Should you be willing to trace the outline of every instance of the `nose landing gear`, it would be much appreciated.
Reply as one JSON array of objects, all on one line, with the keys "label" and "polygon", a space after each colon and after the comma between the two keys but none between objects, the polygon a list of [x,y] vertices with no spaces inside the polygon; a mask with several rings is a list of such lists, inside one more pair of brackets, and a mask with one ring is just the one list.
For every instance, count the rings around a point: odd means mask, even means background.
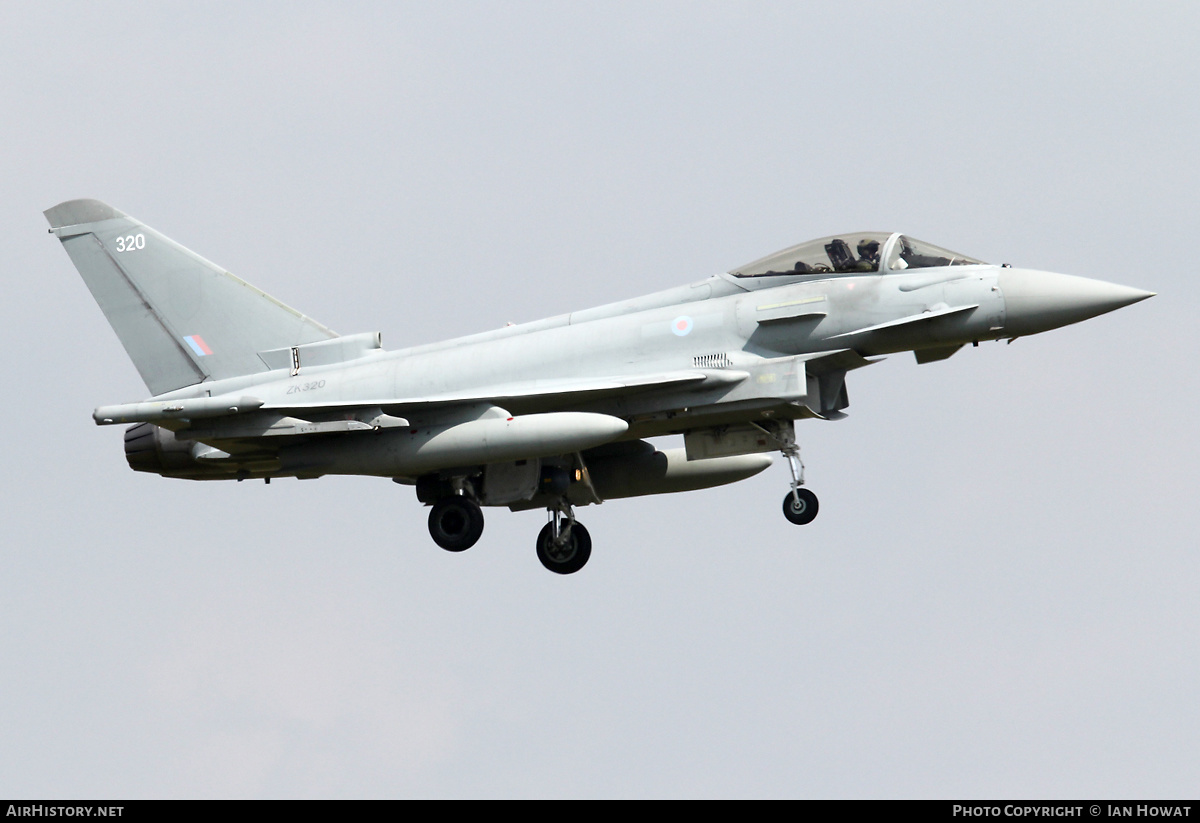
[{"label": "nose landing gear", "polygon": [[799,448],[793,441],[784,445],[781,451],[788,461],[792,477],[791,491],[783,499],[783,514],[793,524],[804,525],[813,521],[818,513],[819,505],[817,496],[811,491],[802,487],[804,480],[803,476],[804,466],[799,453]]},{"label": "nose landing gear", "polygon": [[819,507],[817,496],[804,487],[804,464],[800,457],[800,447],[795,443],[794,427],[790,422],[786,425],[773,424],[763,425],[752,423],[753,426],[776,442],[782,455],[787,459],[792,479],[791,490],[784,498],[782,509],[785,517],[793,524],[802,525],[812,522],[817,515]]},{"label": "nose landing gear", "polygon": [[783,514],[792,524],[803,525],[809,523],[817,516],[819,506],[817,496],[808,489],[798,488],[787,494],[783,501]]}]

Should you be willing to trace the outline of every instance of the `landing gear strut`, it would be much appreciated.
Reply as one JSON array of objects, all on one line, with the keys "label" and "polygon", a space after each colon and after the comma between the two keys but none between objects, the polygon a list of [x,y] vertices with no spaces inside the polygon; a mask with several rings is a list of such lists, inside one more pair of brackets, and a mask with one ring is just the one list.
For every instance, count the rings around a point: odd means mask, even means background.
[{"label": "landing gear strut", "polygon": [[819,508],[817,496],[811,491],[802,487],[804,467],[799,454],[799,447],[793,442],[784,446],[782,453],[787,458],[792,476],[792,489],[785,497],[783,503],[783,514],[793,524],[802,525],[810,523],[817,516]]},{"label": "landing gear strut", "polygon": [[537,554],[540,561],[548,570],[560,574],[571,574],[580,570],[587,562],[590,557],[591,545],[590,535],[584,526],[575,520],[572,508],[566,503],[548,509],[549,520],[538,535],[537,542]]},{"label": "landing gear strut", "polygon": [[817,495],[804,488],[804,462],[800,457],[800,447],[793,441],[780,449],[787,459],[787,468],[792,470],[792,489],[784,499],[784,517],[800,526],[812,522],[817,515]]},{"label": "landing gear strut", "polygon": [[484,517],[479,505],[472,500],[462,495],[442,497],[433,506],[430,512],[428,523],[430,534],[436,544],[447,551],[458,552],[463,551],[474,545],[483,533]]},{"label": "landing gear strut", "polygon": [[804,464],[800,457],[800,447],[795,443],[794,429],[790,423],[785,427],[776,425],[768,428],[756,423],[751,423],[757,428],[779,444],[780,452],[787,459],[792,478],[790,491],[783,500],[783,514],[792,524],[803,525],[812,522],[817,515],[819,507],[817,496],[804,487]]}]

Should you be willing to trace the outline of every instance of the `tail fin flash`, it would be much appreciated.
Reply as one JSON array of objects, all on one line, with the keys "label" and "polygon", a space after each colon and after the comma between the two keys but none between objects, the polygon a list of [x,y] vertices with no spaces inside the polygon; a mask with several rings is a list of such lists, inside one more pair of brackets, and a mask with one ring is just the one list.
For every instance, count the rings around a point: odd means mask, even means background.
[{"label": "tail fin flash", "polygon": [[265,371],[269,368],[258,352],[327,340],[339,335],[101,201],[84,199],[61,203],[44,214],[151,392],[155,395],[205,381]]}]

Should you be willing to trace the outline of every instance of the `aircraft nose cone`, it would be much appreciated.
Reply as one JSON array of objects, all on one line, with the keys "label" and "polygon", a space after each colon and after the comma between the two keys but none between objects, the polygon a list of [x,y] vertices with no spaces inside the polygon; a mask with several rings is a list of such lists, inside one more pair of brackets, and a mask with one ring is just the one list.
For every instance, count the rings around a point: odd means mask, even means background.
[{"label": "aircraft nose cone", "polygon": [[999,275],[999,286],[1004,298],[1006,314],[1005,334],[1014,336],[1032,334],[1085,320],[1152,297],[1154,293],[1088,278],[1047,272],[1018,269],[1003,269]]}]

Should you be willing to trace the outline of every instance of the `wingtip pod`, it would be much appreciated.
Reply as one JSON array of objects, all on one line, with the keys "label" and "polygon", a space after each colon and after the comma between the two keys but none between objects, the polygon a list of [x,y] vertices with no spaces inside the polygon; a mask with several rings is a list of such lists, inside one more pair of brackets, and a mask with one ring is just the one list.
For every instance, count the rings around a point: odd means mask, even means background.
[{"label": "wingtip pod", "polygon": [[159,422],[168,420],[213,417],[252,411],[264,405],[264,401],[255,397],[226,395],[214,397],[203,397],[166,401],[155,401],[98,407],[93,413],[93,418],[97,425],[124,424],[138,422]]},{"label": "wingtip pod", "polygon": [[93,199],[77,199],[63,202],[44,211],[44,215],[48,221],[52,230],[69,226],[93,223],[111,219],[128,218],[126,214],[101,201]]}]

